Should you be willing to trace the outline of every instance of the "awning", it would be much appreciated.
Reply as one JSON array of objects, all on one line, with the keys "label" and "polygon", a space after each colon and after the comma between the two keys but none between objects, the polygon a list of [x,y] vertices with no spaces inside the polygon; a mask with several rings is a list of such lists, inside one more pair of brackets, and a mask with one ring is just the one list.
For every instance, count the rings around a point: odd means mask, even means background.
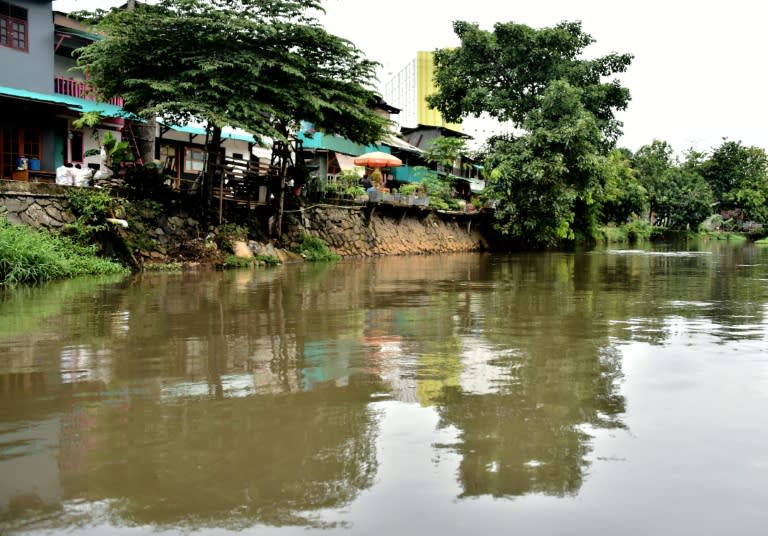
[{"label": "awning", "polygon": [[106,103],[96,102],[58,94],[46,94],[2,86],[0,86],[0,96],[4,96],[17,99],[64,106],[69,109],[80,113],[89,112],[97,112],[104,117],[119,118],[125,118],[131,116],[120,107]]},{"label": "awning", "polygon": [[411,144],[406,141],[399,138],[392,134],[388,134],[382,139],[381,144],[385,145],[405,151],[420,154],[424,152],[421,149]]},{"label": "awning", "polygon": [[[230,139],[249,142],[250,143],[256,143],[254,136],[246,131],[228,127],[223,127],[221,133],[222,139]],[[177,132],[181,132],[196,135],[206,136],[206,130],[204,127],[195,125],[187,125],[183,126],[179,125],[170,125],[160,122],[162,124],[166,127]]]},{"label": "awning", "polygon": [[338,162],[339,166],[342,171],[348,171],[360,174],[360,166],[356,166],[354,163],[354,156],[351,156],[336,152],[335,155]]}]

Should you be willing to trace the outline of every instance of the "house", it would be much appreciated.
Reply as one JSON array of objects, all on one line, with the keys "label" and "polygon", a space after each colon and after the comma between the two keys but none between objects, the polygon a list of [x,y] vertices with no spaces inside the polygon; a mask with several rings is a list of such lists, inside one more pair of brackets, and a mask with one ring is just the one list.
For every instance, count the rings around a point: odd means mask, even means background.
[{"label": "house", "polygon": [[[434,52],[418,51],[413,59],[383,85],[383,95],[388,101],[401,108],[398,118],[399,129],[407,143],[424,151],[429,149],[431,141],[441,136],[460,137],[471,143],[473,136],[466,133],[465,123],[453,123],[446,121],[438,111],[428,106],[427,97],[437,91],[434,81]],[[468,198],[473,193],[478,193],[484,189],[484,185],[479,176],[481,168],[472,162],[456,162],[451,174],[459,179],[456,186],[463,198]],[[422,161],[416,165],[408,164],[394,170],[394,178],[400,182],[419,182],[426,172]],[[438,172],[435,168],[430,172]],[[427,167],[436,168],[432,165]]]},{"label": "house", "polygon": [[[422,151],[391,132],[376,144],[362,145],[339,136],[316,131],[312,124],[304,122],[297,136],[302,146],[304,160],[309,163],[312,170],[310,180],[321,191],[334,187],[340,176],[346,172],[363,176],[364,168],[354,165],[354,157],[369,152],[378,151],[394,155],[401,159],[406,166],[409,162],[419,165],[423,162],[419,159]],[[376,95],[370,105],[378,115],[389,120],[392,114],[399,114],[399,109],[386,103],[380,95]],[[395,168],[391,168],[387,174],[393,180]]]},{"label": "house", "polygon": [[[64,13],[52,11],[52,1],[12,0],[0,2],[0,66],[0,109],[4,110],[0,118],[0,179],[52,181],[55,169],[67,161],[96,169],[100,167],[99,140],[108,130],[118,139],[127,139],[136,145],[119,96],[107,102],[96,102],[82,73],[74,70],[75,62],[72,51],[102,38]],[[173,186],[180,189],[184,180],[196,177],[204,166],[206,134],[202,127],[158,124],[156,132],[155,159],[174,177]],[[251,134],[233,129],[224,129],[222,135],[225,155],[248,158],[256,142]],[[103,118],[94,129],[76,127],[74,123],[85,112],[98,112]],[[25,159],[28,169],[19,169]]]}]

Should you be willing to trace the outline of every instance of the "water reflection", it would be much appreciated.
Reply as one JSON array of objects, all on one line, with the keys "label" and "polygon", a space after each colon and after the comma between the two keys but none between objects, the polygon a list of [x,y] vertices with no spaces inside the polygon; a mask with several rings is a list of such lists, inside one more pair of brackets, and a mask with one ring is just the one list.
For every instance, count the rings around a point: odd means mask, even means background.
[{"label": "water reflection", "polygon": [[[123,280],[68,282],[6,296],[0,307],[5,321],[0,342],[0,522],[16,530],[100,525],[188,529],[217,527],[238,530],[251,526],[348,528],[372,518],[363,505],[374,497],[391,504],[403,499],[397,490],[408,478],[387,463],[394,443],[418,458],[407,461],[436,480],[418,506],[430,517],[441,516],[442,497],[576,497],[589,479],[597,432],[626,430],[629,403],[623,390],[623,357],[629,345],[662,345],[682,337],[713,344],[762,344],[766,339],[766,255],[755,248],[720,247],[692,251],[666,250],[395,258],[239,272],[137,275]],[[416,408],[435,419],[409,420],[416,413],[401,408]],[[403,419],[390,429],[381,427],[386,418]]]}]

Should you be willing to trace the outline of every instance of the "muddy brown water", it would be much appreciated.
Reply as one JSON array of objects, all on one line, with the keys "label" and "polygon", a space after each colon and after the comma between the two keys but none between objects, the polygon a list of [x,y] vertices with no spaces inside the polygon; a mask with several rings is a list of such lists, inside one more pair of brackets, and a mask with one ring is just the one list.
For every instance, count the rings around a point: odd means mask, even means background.
[{"label": "muddy brown water", "polygon": [[763,535],[768,515],[768,248],[716,242],[700,244],[507,255],[478,254],[385,258],[318,265],[292,265],[252,271],[138,275],[123,279],[82,279],[4,293],[0,309],[0,534],[308,534],[404,534]]}]

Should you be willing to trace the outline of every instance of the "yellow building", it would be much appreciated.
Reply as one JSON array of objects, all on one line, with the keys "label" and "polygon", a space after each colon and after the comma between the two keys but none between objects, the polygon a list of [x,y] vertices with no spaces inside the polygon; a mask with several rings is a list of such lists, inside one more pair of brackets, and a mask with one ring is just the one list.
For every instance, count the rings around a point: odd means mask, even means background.
[{"label": "yellow building", "polygon": [[392,76],[385,84],[383,90],[384,99],[389,103],[401,109],[397,119],[400,126],[414,128],[420,125],[446,128],[456,131],[461,131],[461,123],[451,123],[444,120],[439,111],[429,108],[425,97],[436,92],[433,78],[434,72],[434,52],[418,51],[415,59],[410,61],[402,70]]}]

